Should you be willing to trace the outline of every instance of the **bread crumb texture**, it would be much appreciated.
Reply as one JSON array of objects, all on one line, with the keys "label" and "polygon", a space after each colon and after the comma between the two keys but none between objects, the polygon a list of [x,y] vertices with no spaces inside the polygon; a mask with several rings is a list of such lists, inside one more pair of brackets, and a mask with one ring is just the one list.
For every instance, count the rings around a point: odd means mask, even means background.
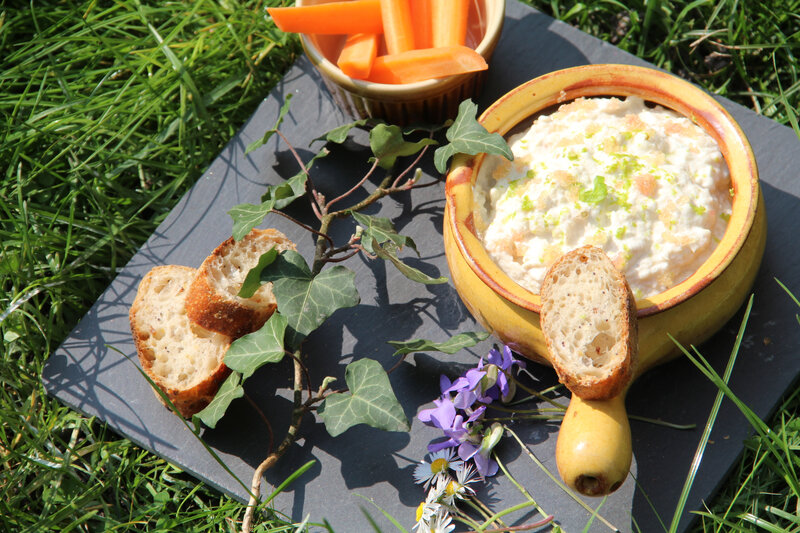
[{"label": "bread crumb texture", "polygon": [[635,303],[626,280],[603,251],[595,246],[584,246],[562,256],[549,268],[542,285],[541,325],[551,361],[561,380],[573,392],[586,399],[602,399],[618,394],[630,379],[636,358],[637,329]]},{"label": "bread crumb texture", "polygon": [[223,243],[214,253],[209,256],[200,269],[208,277],[210,286],[220,295],[242,305],[258,309],[273,305],[275,301],[271,291],[272,283],[264,284],[249,298],[240,298],[238,293],[249,271],[258,264],[260,256],[275,246],[279,252],[296,248],[282,233],[275,230],[263,230],[255,229],[237,242],[231,238]]},{"label": "bread crumb texture", "polygon": [[169,265],[155,267],[143,278],[131,311],[131,324],[142,364],[158,384],[168,388],[187,389],[194,387],[216,371],[222,364],[224,356],[231,341],[230,337],[210,331],[189,321],[185,309],[186,290],[196,272],[193,268]]}]

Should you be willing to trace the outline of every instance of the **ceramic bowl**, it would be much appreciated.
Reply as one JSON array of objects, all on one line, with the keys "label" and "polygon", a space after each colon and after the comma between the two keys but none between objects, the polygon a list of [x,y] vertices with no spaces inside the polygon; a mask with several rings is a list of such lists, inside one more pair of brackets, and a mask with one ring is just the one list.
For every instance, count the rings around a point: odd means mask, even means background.
[{"label": "ceramic bowl", "polygon": [[[684,346],[700,343],[722,327],[740,308],[753,283],[763,255],[766,238],[766,219],[755,159],[747,139],[733,118],[714,98],[689,83],[659,70],[625,65],[588,65],[554,72],[532,80],[507,93],[484,112],[479,120],[488,131],[505,135],[517,125],[530,123],[536,113],[580,97],[635,95],[688,117],[716,139],[730,171],[733,191],[732,212],[726,232],[708,259],[686,280],[657,295],[637,300],[639,362],[633,374],[634,379],[646,370],[680,353],[673,339]],[[482,325],[518,353],[548,365],[548,354],[539,323],[540,296],[516,284],[492,261],[476,235],[472,217],[472,187],[484,159],[483,155],[456,157],[447,176],[444,230],[444,245],[451,278],[463,302]],[[556,463],[564,482],[580,493],[593,496],[608,494],[620,487],[628,475],[632,459],[632,440],[624,402],[626,390],[608,401],[585,401],[573,395],[560,429],[556,449]]]},{"label": "ceramic bowl", "polygon": [[[487,75],[487,71],[476,72],[406,84],[381,84],[352,79],[344,74],[336,65],[336,60],[344,42],[344,36],[334,35],[301,35],[301,42],[307,56],[321,75],[323,81],[338,105],[348,114],[357,118],[381,118],[392,124],[403,125],[417,123],[438,124],[456,116],[459,103],[468,98],[474,98],[480,93]],[[468,24],[467,45],[473,48],[489,62],[500,37],[504,19],[505,0],[480,0],[471,3]],[[327,2],[332,0],[297,0],[297,5],[307,5]]]},{"label": "ceramic bowl", "polygon": [[[507,133],[518,124],[529,123],[537,112],[580,97],[634,95],[671,109],[689,118],[710,134],[717,142],[729,168],[734,192],[731,217],[724,237],[704,264],[686,280],[652,297],[637,300],[639,327],[640,373],[676,352],[674,343],[668,338],[667,332],[685,344],[700,342],[720,328],[738,309],[754,280],[764,248],[766,227],[755,159],[748,141],[736,122],[715,99],[695,86],[674,76],[654,69],[625,65],[588,65],[554,72],[529,81],[506,94],[489,107],[479,119],[489,132]],[[478,320],[501,340],[528,357],[547,363],[546,349],[539,324],[540,297],[511,280],[490,258],[476,235],[472,221],[472,186],[484,157],[480,155],[456,157],[448,174],[446,187],[445,250],[453,281],[462,299]]]}]

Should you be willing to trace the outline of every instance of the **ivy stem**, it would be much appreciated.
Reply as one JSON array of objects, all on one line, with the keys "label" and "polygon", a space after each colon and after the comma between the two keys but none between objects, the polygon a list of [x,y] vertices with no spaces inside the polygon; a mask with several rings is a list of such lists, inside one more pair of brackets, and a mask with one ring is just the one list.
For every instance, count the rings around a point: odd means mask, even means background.
[{"label": "ivy stem", "polygon": [[360,188],[369,178],[374,172],[378,166],[380,160],[376,159],[372,166],[362,179],[349,190],[341,195],[328,202],[323,208],[323,213],[327,214],[331,205],[347,197]]},{"label": "ivy stem", "polygon": [[254,513],[260,496],[262,479],[265,472],[274,465],[296,440],[303,417],[308,410],[308,405],[303,403],[302,399],[303,387],[303,366],[299,359],[300,353],[296,352],[294,356],[294,396],[293,401],[294,405],[290,425],[284,438],[278,448],[259,464],[254,473],[251,484],[250,499],[242,523],[242,533],[250,533]]},{"label": "ivy stem", "polygon": [[[402,178],[416,166],[422,159],[424,155],[427,151],[430,145],[426,145],[421,149],[412,163],[400,174],[397,177],[390,188],[393,189],[397,189]],[[414,181],[414,177],[408,182],[413,186]],[[433,132],[430,131],[429,138],[433,138]]]},{"label": "ivy stem", "polygon": [[269,212],[280,215],[301,227],[314,234],[325,239],[329,242],[330,246],[333,247],[334,243],[331,237],[324,233],[322,233],[307,225],[303,223],[291,216],[279,210],[273,209]]},{"label": "ivy stem", "polygon": [[316,188],[306,165],[301,158],[294,147],[280,130],[276,128],[275,132],[286,144],[296,161],[297,161],[303,172],[306,176],[310,191],[309,198],[313,212],[317,218],[321,217],[319,201],[316,194]]},{"label": "ivy stem", "polygon": [[323,235],[327,236],[327,232],[335,214],[323,214],[320,220],[320,227],[317,239],[314,260],[312,270],[312,275],[315,276],[319,274],[325,262],[325,251],[327,242]]}]

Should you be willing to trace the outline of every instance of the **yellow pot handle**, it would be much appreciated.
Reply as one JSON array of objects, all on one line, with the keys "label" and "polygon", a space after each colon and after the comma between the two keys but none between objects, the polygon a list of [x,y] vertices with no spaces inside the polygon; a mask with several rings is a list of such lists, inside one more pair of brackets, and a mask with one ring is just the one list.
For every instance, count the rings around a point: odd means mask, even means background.
[{"label": "yellow pot handle", "polygon": [[556,448],[556,463],[562,479],[573,489],[582,494],[589,496],[600,496],[613,492],[621,485],[628,475],[632,459],[632,448],[630,427],[624,403],[625,392],[611,399],[599,401],[583,400],[573,395],[560,428]]}]

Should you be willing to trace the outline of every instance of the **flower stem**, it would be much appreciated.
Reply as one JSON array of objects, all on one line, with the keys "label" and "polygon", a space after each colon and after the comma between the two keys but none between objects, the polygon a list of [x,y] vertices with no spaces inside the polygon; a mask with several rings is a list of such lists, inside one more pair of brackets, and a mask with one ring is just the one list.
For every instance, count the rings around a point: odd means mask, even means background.
[{"label": "flower stem", "polygon": [[544,516],[548,516],[546,512],[538,505],[526,488],[519,483],[510,473],[504,464],[496,454],[494,454],[494,458],[497,463],[506,476],[519,491],[534,505],[540,514]]},{"label": "flower stem", "polygon": [[575,501],[582,507],[597,518],[614,532],[619,532],[619,529],[617,528],[600,515],[581,499],[560,480],[553,475],[530,450],[513,430],[507,426],[504,426],[505,430],[516,440],[522,449],[537,466],[544,471],[547,476]]}]

